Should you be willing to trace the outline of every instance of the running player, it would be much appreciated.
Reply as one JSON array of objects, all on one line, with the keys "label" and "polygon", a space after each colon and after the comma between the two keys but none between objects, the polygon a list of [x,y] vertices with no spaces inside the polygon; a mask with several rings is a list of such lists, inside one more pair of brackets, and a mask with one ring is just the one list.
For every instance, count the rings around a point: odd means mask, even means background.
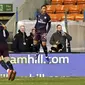
[{"label": "running player", "polygon": [[[14,80],[16,75],[16,71],[14,71],[13,65],[11,63],[9,59],[9,53],[8,53],[8,45],[7,45],[6,39],[8,38],[9,34],[8,31],[6,30],[6,26],[0,23],[0,63],[2,67],[4,68],[5,70],[7,70],[7,73],[8,73],[8,80]],[[2,58],[1,56],[3,56],[4,60]],[[4,60],[6,60],[4,61]]]}]

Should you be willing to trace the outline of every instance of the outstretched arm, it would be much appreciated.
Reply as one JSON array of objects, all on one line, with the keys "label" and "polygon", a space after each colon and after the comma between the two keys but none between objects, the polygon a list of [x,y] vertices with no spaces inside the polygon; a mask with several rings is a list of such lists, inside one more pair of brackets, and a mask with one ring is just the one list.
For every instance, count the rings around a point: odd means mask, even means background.
[{"label": "outstretched arm", "polygon": [[72,40],[72,38],[68,33],[64,33],[66,34],[66,38],[70,41]]},{"label": "outstretched arm", "polygon": [[51,21],[48,22],[48,26],[47,33],[48,33],[51,27]]},{"label": "outstretched arm", "polygon": [[3,30],[5,39],[7,39],[9,36],[9,32],[5,29]]},{"label": "outstretched arm", "polygon": [[48,18],[48,26],[47,33],[48,33],[51,27],[51,19],[49,15]]}]

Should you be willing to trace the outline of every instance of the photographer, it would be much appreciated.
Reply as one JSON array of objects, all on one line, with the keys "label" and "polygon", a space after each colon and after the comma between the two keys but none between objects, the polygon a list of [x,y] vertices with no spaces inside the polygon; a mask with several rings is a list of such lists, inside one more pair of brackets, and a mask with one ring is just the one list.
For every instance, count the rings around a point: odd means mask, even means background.
[{"label": "photographer", "polygon": [[57,31],[54,33],[53,34],[51,37],[50,42],[51,46],[52,44],[51,50],[54,50],[56,52],[66,52],[66,40],[67,38],[70,42],[72,39],[72,37],[68,34],[67,33],[62,31],[62,27],[59,23],[56,28],[57,28]]}]

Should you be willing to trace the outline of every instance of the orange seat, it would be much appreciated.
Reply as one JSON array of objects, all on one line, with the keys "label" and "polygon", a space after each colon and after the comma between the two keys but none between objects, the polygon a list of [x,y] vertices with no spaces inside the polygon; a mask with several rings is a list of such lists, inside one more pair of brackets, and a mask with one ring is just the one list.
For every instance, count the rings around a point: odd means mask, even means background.
[{"label": "orange seat", "polygon": [[54,13],[56,8],[56,5],[47,5],[47,13]]},{"label": "orange seat", "polygon": [[71,13],[80,13],[81,12],[81,8],[77,5],[65,5],[65,9],[67,9],[71,15]]},{"label": "orange seat", "polygon": [[63,1],[65,5],[68,4],[74,4],[72,5],[76,4],[76,0],[63,0]]},{"label": "orange seat", "polygon": [[76,22],[77,21],[82,20],[84,20],[84,15],[82,14],[76,14],[75,17]]},{"label": "orange seat", "polygon": [[56,13],[64,13],[65,11],[65,6],[63,5],[57,5],[56,8]]},{"label": "orange seat", "polygon": [[52,0],[51,4],[63,4],[63,0]]},{"label": "orange seat", "polygon": [[50,17],[52,22],[61,21],[62,20],[62,16],[59,14],[49,14]]},{"label": "orange seat", "polygon": [[[72,14],[67,14],[67,20],[74,20],[74,15]],[[62,19],[64,20],[65,19],[65,15],[61,17],[63,18]]]},{"label": "orange seat", "polygon": [[77,4],[85,4],[85,0],[77,0]]},{"label": "orange seat", "polygon": [[85,4],[81,4],[77,6],[81,9],[82,13],[83,12],[85,8]]}]

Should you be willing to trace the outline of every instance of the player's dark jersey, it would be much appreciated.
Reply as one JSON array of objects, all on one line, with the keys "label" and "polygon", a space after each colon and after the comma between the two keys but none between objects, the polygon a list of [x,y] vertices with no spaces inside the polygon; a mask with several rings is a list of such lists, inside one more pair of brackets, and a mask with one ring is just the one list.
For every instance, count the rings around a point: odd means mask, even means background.
[{"label": "player's dark jersey", "polygon": [[[50,17],[47,13],[43,14],[39,13],[37,16],[37,21],[35,26],[36,30],[45,31],[43,32],[48,32],[50,29],[51,25],[51,21]],[[46,30],[46,27],[48,23],[48,30]]]},{"label": "player's dark jersey", "polygon": [[8,38],[9,34],[9,32],[1,26],[0,27],[0,43],[7,43],[6,40]]}]

